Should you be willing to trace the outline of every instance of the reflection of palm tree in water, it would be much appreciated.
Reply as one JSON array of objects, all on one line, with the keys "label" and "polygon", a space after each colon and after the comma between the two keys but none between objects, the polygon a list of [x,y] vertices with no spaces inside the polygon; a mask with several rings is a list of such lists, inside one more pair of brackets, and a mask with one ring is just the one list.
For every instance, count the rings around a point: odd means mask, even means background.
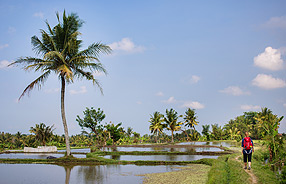
[{"label": "reflection of palm tree in water", "polygon": [[70,182],[70,178],[71,170],[72,170],[74,166],[71,166],[68,165],[64,166],[66,174],[65,183],[65,184],[69,184]]},{"label": "reflection of palm tree in water", "polygon": [[107,177],[106,173],[105,175],[104,172],[104,167],[98,166],[79,166],[78,173],[78,177],[79,179],[81,175],[84,181],[81,182],[85,183],[103,183],[104,177],[104,176]]},{"label": "reflection of palm tree in water", "polygon": [[188,147],[184,149],[186,149],[186,152],[191,153],[195,153],[196,151],[196,149],[192,147]]}]

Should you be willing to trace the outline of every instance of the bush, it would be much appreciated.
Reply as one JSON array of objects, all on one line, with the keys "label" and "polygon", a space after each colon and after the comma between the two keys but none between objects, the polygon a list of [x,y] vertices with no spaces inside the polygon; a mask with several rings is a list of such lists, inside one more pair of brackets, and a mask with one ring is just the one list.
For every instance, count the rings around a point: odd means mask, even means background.
[{"label": "bush", "polygon": [[108,146],[113,144],[113,140],[112,139],[108,139],[106,142],[106,146],[107,144]]}]

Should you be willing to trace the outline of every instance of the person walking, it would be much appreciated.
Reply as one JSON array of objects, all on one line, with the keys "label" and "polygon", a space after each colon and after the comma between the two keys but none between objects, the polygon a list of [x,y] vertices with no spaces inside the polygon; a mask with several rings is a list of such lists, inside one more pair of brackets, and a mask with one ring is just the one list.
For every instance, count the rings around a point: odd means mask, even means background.
[{"label": "person walking", "polygon": [[251,168],[251,162],[252,152],[254,152],[253,142],[251,138],[249,137],[249,133],[247,132],[245,132],[245,136],[242,140],[241,151],[243,155],[244,165],[244,169],[247,169],[247,160],[248,162],[248,170],[252,169]]}]

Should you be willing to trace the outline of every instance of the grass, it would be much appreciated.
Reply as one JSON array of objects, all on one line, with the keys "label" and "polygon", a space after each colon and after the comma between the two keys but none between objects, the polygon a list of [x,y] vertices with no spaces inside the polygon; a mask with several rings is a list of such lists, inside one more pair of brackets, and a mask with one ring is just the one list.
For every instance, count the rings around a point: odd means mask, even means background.
[{"label": "grass", "polygon": [[235,155],[229,155],[225,156],[222,156],[217,159],[213,163],[208,176],[208,180],[207,183],[210,184],[231,184],[250,183],[249,176],[243,169],[240,163],[235,160],[234,157]]},{"label": "grass", "polygon": [[184,184],[193,184],[204,183],[207,181],[208,177],[208,173],[210,169],[210,166],[201,164],[194,164],[190,165],[186,166],[188,167],[179,168],[180,170],[172,172],[162,173],[154,173],[145,175],[145,178],[143,183],[154,184],[162,183],[167,184],[179,183]]},{"label": "grass", "polygon": [[253,160],[254,160],[252,163],[253,173],[257,176],[258,180],[259,183],[264,184],[272,184],[279,183],[275,172],[271,171],[271,165],[269,164],[265,164],[264,161],[265,154],[260,150],[259,151],[255,151],[254,154]]}]

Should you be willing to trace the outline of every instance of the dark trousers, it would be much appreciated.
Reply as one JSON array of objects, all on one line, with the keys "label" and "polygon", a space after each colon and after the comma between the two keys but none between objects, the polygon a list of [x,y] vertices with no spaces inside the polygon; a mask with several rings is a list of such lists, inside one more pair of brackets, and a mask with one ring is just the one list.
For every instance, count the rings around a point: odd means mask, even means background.
[{"label": "dark trousers", "polygon": [[249,152],[246,150],[244,150],[243,153],[243,157],[244,163],[248,162],[246,161],[251,162],[252,152],[253,151],[249,151]]}]

